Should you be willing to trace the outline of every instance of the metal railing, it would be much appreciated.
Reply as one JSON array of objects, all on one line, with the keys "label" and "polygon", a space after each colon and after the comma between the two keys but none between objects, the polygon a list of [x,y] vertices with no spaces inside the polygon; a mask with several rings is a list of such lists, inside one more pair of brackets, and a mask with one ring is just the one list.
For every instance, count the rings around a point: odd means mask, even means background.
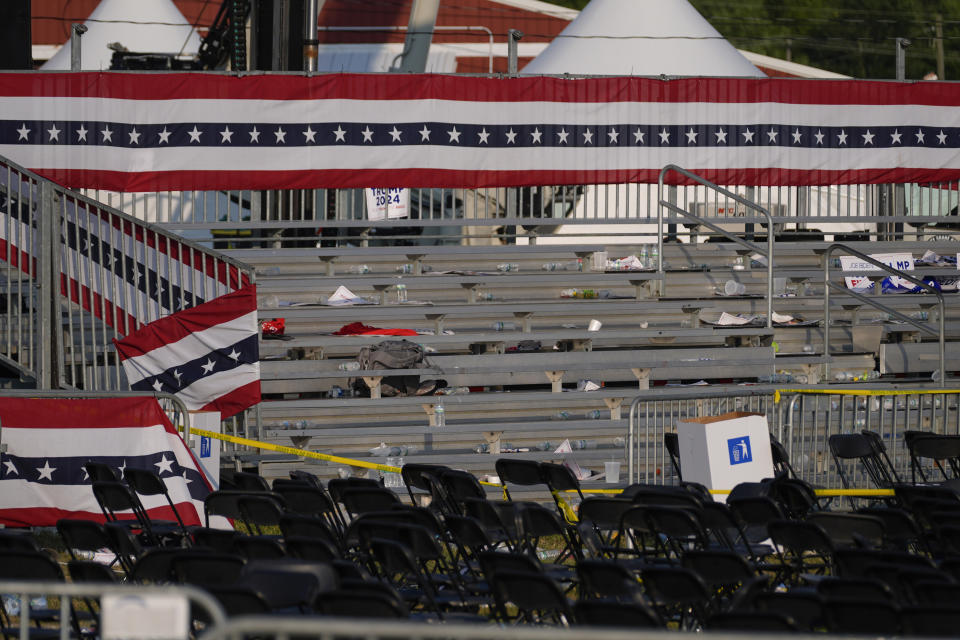
[{"label": "metal railing", "polygon": [[[126,193],[90,190],[86,194],[141,219],[182,233],[207,245],[243,247],[311,242],[360,243],[389,238],[424,244],[468,242],[474,238],[524,238],[534,241],[563,227],[565,234],[600,237],[629,233],[641,242],[656,242],[658,187],[652,184],[550,185],[516,188],[443,189],[411,188],[410,219],[375,222],[367,221],[362,189],[314,189],[275,191],[205,191]],[[949,222],[960,198],[956,182],[929,185],[901,184],[906,200],[891,210],[884,206],[883,185],[849,185],[814,187],[724,185],[725,190],[757,203],[767,209],[778,228],[789,228],[812,235],[877,236],[881,227],[896,230],[894,236],[905,239],[957,234]],[[744,226],[767,221],[733,199],[698,184],[676,187],[676,206],[718,224]],[[693,238],[698,231],[679,229],[670,233]],[[672,214],[665,220],[675,227],[685,219]],[[594,228],[597,224],[618,226]]]},{"label": "metal railing", "polygon": [[[148,613],[153,599],[160,598],[182,602],[179,612],[184,614],[183,627],[175,637],[187,638],[190,631],[191,609],[198,605],[205,614],[205,622],[213,628],[228,628],[225,614],[219,603],[208,593],[190,585],[163,586],[93,583],[69,583],[34,581],[5,581],[0,581],[0,593],[13,595],[19,607],[17,631],[19,640],[29,640],[37,630],[32,621],[30,602],[32,597],[41,596],[59,599],[59,640],[66,640],[76,637],[70,621],[74,620],[73,600],[79,600],[86,603],[96,600],[99,605],[99,625],[98,632],[106,637],[138,637],[143,638],[166,637],[168,635],[156,635],[157,629],[144,628],[138,636],[129,629],[130,608],[122,606],[131,604],[143,614]],[[120,627],[113,621],[119,618],[128,618]],[[103,600],[111,597],[117,598],[113,603]],[[118,604],[127,611],[118,611]]]},{"label": "metal railing", "polygon": [[126,390],[126,382],[111,341],[157,319],[209,300],[253,281],[253,269],[210,249],[51,182],[7,160],[0,157],[0,260],[6,267],[0,274],[0,296],[6,294],[6,309],[0,304],[0,359],[26,378],[34,378],[40,389]]},{"label": "metal railing", "polygon": [[[840,389],[827,387],[781,391],[775,433],[787,451],[792,467],[799,477],[816,486],[826,488],[843,488],[828,446],[831,435],[871,431],[879,435],[893,468],[902,481],[911,481],[910,458],[904,436],[906,431],[918,431],[943,435],[960,435],[960,390],[893,388],[889,385],[859,385]],[[851,466],[853,485],[869,489],[871,482],[858,464]]]},{"label": "metal railing", "polygon": [[[578,626],[567,628],[556,626],[470,624],[456,623],[435,624],[402,620],[380,621],[368,619],[318,618],[302,618],[267,616],[252,616],[231,620],[224,625],[210,629],[202,637],[206,640],[230,640],[253,637],[286,640],[293,638],[317,638],[323,640],[362,638],[366,640],[447,640],[451,638],[462,640],[594,640],[660,640],[668,633],[662,629],[625,628],[621,629]],[[718,631],[709,633],[709,637],[718,640],[742,640],[743,635]],[[703,638],[701,632],[669,631],[669,638]],[[758,632],[750,635],[760,640],[768,639],[780,636]],[[815,637],[791,634],[791,638],[802,640]]]},{"label": "metal railing", "polygon": [[[772,216],[764,207],[719,186],[691,172],[674,165],[666,165],[660,172],[658,179],[658,258],[657,271],[661,278],[659,284],[661,296],[665,293],[666,278],[664,273],[663,250],[664,235],[663,230],[663,210],[668,209],[674,213],[696,221],[732,241],[765,257],[767,261],[766,318],[766,326],[770,329],[773,325],[773,301],[774,281],[773,277],[774,255],[774,222]],[[738,203],[765,216],[767,228],[767,246],[765,250],[758,245],[730,232],[701,216],[688,212],[663,198],[664,177],[671,172],[679,174]]]},{"label": "metal railing", "polygon": [[[798,477],[819,488],[836,489],[843,487],[830,453],[829,440],[832,435],[868,430],[877,433],[884,444],[892,466],[901,479],[909,480],[911,462],[904,438],[905,431],[916,431],[945,435],[960,435],[960,390],[902,388],[878,384],[838,387],[824,385],[801,389],[778,389],[768,386],[710,391],[672,390],[653,390],[635,398],[630,406],[627,443],[628,481],[658,484],[675,484],[679,481],[664,445],[664,434],[676,431],[677,422],[694,418],[716,416],[733,410],[766,414],[770,431],[786,449],[791,466]],[[870,489],[870,480],[854,463],[851,467],[853,485]]]},{"label": "metal railing", "polygon": [[[912,325],[925,332],[939,337],[939,384],[944,387],[946,383],[945,354],[945,304],[943,294],[934,287],[908,273],[885,264],[863,253],[842,244],[833,244],[826,251],[824,258],[824,355],[827,359],[824,365],[825,378],[829,376],[830,336],[831,321],[830,310],[830,290],[839,291],[869,305],[881,310],[902,321]],[[861,294],[830,281],[830,273],[833,253],[838,250],[842,250],[868,263],[889,274],[900,277],[936,296],[939,305],[938,318],[938,327],[935,331],[930,326],[896,310],[872,298]]]},{"label": "metal railing", "polygon": [[674,432],[678,421],[697,417],[714,416],[733,411],[742,411],[766,414],[769,424],[774,424],[776,419],[775,402],[775,389],[763,386],[731,390],[699,391],[663,389],[652,390],[633,399],[629,408],[627,448],[627,482],[654,483],[669,483],[677,480],[664,445],[664,433]]}]

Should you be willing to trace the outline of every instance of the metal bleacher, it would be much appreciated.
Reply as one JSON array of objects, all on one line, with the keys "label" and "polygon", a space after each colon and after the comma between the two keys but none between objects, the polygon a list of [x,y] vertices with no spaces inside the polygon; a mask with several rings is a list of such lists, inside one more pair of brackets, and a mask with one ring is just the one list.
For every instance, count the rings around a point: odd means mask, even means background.
[{"label": "metal bleacher", "polygon": [[[582,466],[602,466],[602,460],[623,456],[626,427],[622,408],[659,385],[705,381],[713,386],[770,380],[775,373],[789,373],[799,383],[820,383],[824,363],[832,374],[855,376],[878,368],[885,376],[928,376],[937,362],[915,352],[936,354],[936,343],[923,342],[915,327],[901,323],[851,297],[832,294],[831,354],[823,353],[823,254],[830,243],[780,242],[774,270],[786,287],[772,302],[775,313],[792,315],[802,323],[765,325],[766,270],[732,243],[664,244],[664,296],[659,296],[655,271],[615,272],[591,271],[593,255],[604,250],[611,258],[639,253],[643,247],[626,245],[436,246],[236,249],[227,254],[256,268],[261,318],[284,317],[288,340],[261,340],[263,403],[260,408],[261,436],[266,442],[377,462],[370,450],[382,443],[403,452],[404,461],[444,462],[481,475],[491,473],[498,455],[489,455],[491,445],[538,459],[564,459],[552,450],[565,439],[590,443],[574,456]],[[350,383],[359,373],[340,369],[363,347],[390,338],[379,335],[332,335],[344,325],[356,321],[377,327],[415,329],[419,335],[408,337],[427,348],[426,368],[413,371],[426,379],[443,379],[456,394],[415,397],[350,397]],[[262,473],[279,475],[309,463],[311,471],[330,478],[340,467],[287,455],[259,455],[236,454],[241,463],[260,463]],[[851,243],[860,251],[955,253],[952,240],[928,242]],[[934,314],[932,295],[903,295],[882,297],[884,305],[907,314]],[[323,302],[341,285],[370,303],[336,307]],[[762,316],[744,326],[716,326],[721,312]],[[947,304],[947,340],[960,338],[960,308]],[[745,295],[727,296],[716,293],[728,279],[745,284]],[[568,288],[595,290],[595,300],[560,297]],[[447,426],[436,428],[434,407],[443,402]],[[595,391],[576,391],[575,385],[585,379],[604,385]],[[955,275],[956,271],[935,267],[918,271],[926,275]],[[405,371],[363,371],[369,380]],[[405,286],[408,300],[400,303],[394,295],[397,283]],[[602,322],[599,331],[587,330],[591,319]]]}]

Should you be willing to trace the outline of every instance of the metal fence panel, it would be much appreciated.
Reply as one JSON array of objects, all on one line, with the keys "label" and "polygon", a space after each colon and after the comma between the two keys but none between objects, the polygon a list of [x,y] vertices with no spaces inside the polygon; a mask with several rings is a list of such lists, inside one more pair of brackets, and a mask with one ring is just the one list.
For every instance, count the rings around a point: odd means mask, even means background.
[{"label": "metal fence panel", "polygon": [[678,484],[680,480],[675,473],[663,444],[665,433],[676,431],[676,422],[697,417],[714,416],[733,411],[760,413],[765,414],[772,429],[776,419],[775,391],[771,387],[759,387],[712,391],[701,391],[662,389],[654,390],[633,400],[629,415],[629,437],[627,445],[628,471],[628,481],[655,484]]},{"label": "metal fence panel", "polygon": [[[819,488],[844,488],[829,449],[829,437],[836,434],[859,433],[865,430],[877,433],[884,444],[887,454],[900,480],[911,481],[910,457],[905,442],[904,434],[911,431],[949,435],[960,435],[960,391],[935,389],[903,390],[886,387],[873,387],[860,389],[817,389],[783,392],[779,404],[779,425],[781,440],[787,451],[794,469],[801,478]],[[856,463],[847,466],[853,484],[859,488],[873,488],[868,477]],[[927,460],[925,470],[932,471],[932,465]]]},{"label": "metal fence panel", "polygon": [[[647,225],[656,224],[656,184],[587,184],[567,186],[547,185],[517,188],[446,189],[410,188],[410,220],[368,223],[362,189],[317,189],[274,191],[208,191],[125,193],[90,190],[86,194],[142,220],[180,231],[188,237],[224,246],[246,246],[292,237],[334,240],[365,242],[372,238],[421,236],[421,243],[458,242],[465,236],[490,236],[498,224],[507,226],[499,234],[535,235],[568,224],[571,233],[600,233],[584,225],[607,224]],[[804,186],[775,186],[723,185],[726,189],[750,199],[770,211],[779,228],[798,230],[817,229],[828,235],[864,233],[887,229],[897,234],[917,235],[946,232],[929,226],[953,214],[958,204],[958,182],[929,184]],[[676,187],[676,203],[685,210],[735,230],[750,233],[763,219],[721,195],[693,185]],[[698,228],[674,217],[667,218],[675,234],[697,236]],[[636,233],[656,236],[656,229],[635,229]],[[519,224],[529,228],[514,229]]]}]

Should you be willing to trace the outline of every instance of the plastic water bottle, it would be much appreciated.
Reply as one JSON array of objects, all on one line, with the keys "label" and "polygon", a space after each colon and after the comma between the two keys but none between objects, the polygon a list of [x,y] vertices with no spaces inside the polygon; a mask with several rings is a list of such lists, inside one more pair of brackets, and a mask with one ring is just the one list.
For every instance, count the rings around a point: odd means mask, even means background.
[{"label": "plastic water bottle", "polygon": [[519,270],[519,263],[501,263],[497,265],[497,270],[501,272],[515,272]]},{"label": "plastic water bottle", "polygon": [[576,450],[589,449],[597,449],[597,442],[594,440],[587,440],[581,439],[579,440],[571,440],[571,447]]},{"label": "plastic water bottle", "polygon": [[784,373],[777,373],[770,375],[758,377],[758,382],[764,384],[783,384],[793,382],[794,379],[792,375]]},{"label": "plastic water bottle", "polygon": [[435,426],[439,428],[445,427],[446,423],[445,409],[442,401],[436,405],[434,409],[435,415]]},{"label": "plastic water bottle", "polygon": [[344,390],[339,385],[333,385],[328,393],[328,397],[333,398],[339,398],[344,396]]},{"label": "plastic water bottle", "polygon": [[582,271],[582,260],[579,259],[574,261],[559,263],[558,262],[546,263],[542,265],[542,270],[549,271]]},{"label": "plastic water bottle", "polygon": [[355,361],[351,361],[340,364],[338,368],[342,371],[356,371],[360,369],[360,363]]},{"label": "plastic water bottle", "polygon": [[603,413],[599,409],[595,409],[588,411],[584,414],[585,419],[592,420],[600,419]]},{"label": "plastic water bottle", "polygon": [[640,249],[637,255],[638,260],[643,268],[649,268],[656,265],[650,265],[650,254],[648,245],[644,244],[645,245],[641,245]]},{"label": "plastic water bottle", "polygon": [[407,288],[405,284],[399,284],[395,286],[396,291],[397,301],[399,303],[406,303],[408,299],[407,296]]},{"label": "plastic water bottle", "polygon": [[412,274],[414,271],[414,265],[410,263],[405,263],[407,264],[399,265],[394,271],[398,273],[408,274]]},{"label": "plastic water bottle", "polygon": [[562,410],[552,416],[554,420],[566,420],[570,419],[571,415],[568,411]]},{"label": "plastic water bottle", "polygon": [[347,268],[348,273],[355,274],[366,274],[371,272],[371,268],[365,264],[361,264],[359,265],[351,265]]},{"label": "plastic water bottle", "polygon": [[658,267],[659,257],[659,249],[657,245],[653,244],[650,248],[648,252],[648,262],[647,267],[650,268],[655,269]]},{"label": "plastic water bottle", "polygon": [[517,329],[516,323],[496,321],[490,327],[495,331],[513,331]]}]

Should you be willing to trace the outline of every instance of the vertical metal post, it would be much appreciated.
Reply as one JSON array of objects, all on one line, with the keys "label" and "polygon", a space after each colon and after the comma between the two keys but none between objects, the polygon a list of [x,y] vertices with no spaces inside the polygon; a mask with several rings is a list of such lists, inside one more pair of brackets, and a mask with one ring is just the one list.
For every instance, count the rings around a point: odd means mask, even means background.
[{"label": "vertical metal post", "polygon": [[911,45],[911,41],[906,38],[898,37],[895,39],[896,55],[896,70],[895,68],[896,75],[895,79],[898,81],[905,81],[905,50]]},{"label": "vertical metal post", "polygon": [[288,17],[289,11],[289,0],[275,0],[273,3],[273,25],[275,33],[272,39],[272,52],[270,69],[276,71],[283,70],[287,70],[287,54],[289,39],[290,38]]},{"label": "vertical metal post", "polygon": [[317,71],[318,41],[317,37],[319,12],[322,4],[322,0],[305,0],[304,5],[303,59],[304,63],[304,70],[308,72],[313,72]]},{"label": "vertical metal post", "polygon": [[81,50],[82,52],[81,39],[82,35],[87,32],[88,28],[84,24],[78,23],[72,24],[71,37],[71,71],[80,71],[82,67],[81,62]]},{"label": "vertical metal post", "polygon": [[54,251],[54,241],[58,229],[60,197],[55,190],[53,184],[43,180],[40,184],[40,201],[38,226],[39,242],[39,253],[37,263],[39,271],[36,275],[37,279],[39,308],[38,345],[40,356],[37,368],[37,380],[38,388],[43,390],[54,389],[56,368],[54,364],[55,352],[54,343],[59,343],[58,330],[57,297],[60,291],[55,286],[54,266],[59,257],[59,251]]},{"label": "vertical metal post", "polygon": [[824,317],[823,336],[824,334],[823,348],[824,362],[822,366],[823,379],[827,382],[830,372],[829,351],[830,339],[829,335],[830,331],[830,292],[831,290],[829,280],[831,254],[828,250],[823,256],[824,264],[823,263],[824,274],[823,278],[824,288]]},{"label": "vertical metal post", "polygon": [[508,47],[508,75],[513,76],[517,75],[518,71],[518,41],[523,38],[524,33],[516,29],[510,29],[508,32],[508,37],[507,41]]},{"label": "vertical metal post", "polygon": [[396,71],[408,73],[423,73],[426,69],[429,51],[435,27],[439,6],[439,0],[414,0],[411,7],[407,33],[403,50],[391,66],[391,71]]}]

